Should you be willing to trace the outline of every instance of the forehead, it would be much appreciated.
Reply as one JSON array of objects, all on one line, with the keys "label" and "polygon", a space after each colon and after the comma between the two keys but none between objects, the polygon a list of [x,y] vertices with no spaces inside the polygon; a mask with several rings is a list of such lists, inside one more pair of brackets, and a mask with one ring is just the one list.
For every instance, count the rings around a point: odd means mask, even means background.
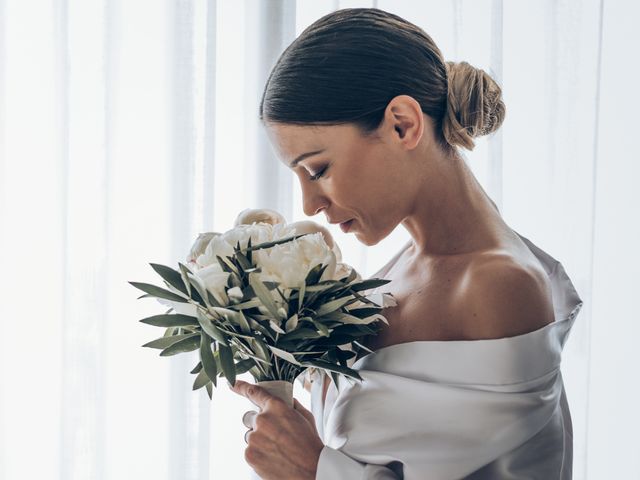
[{"label": "forehead", "polygon": [[266,123],[265,128],[269,139],[281,161],[285,162],[287,165],[300,155],[305,153],[324,149],[328,151],[338,149],[345,144],[357,140],[357,129],[351,124],[326,126],[301,125]]}]

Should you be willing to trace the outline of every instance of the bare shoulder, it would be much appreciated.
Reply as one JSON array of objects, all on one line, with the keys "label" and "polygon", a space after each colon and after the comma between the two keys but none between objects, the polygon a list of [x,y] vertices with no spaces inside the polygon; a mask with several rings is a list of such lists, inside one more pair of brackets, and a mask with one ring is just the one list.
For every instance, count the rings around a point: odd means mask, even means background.
[{"label": "bare shoulder", "polygon": [[546,274],[542,269],[519,262],[509,254],[496,254],[483,255],[470,263],[456,296],[459,298],[459,313],[465,337],[472,339],[489,339],[509,337],[532,332],[554,321],[554,314],[551,291]]}]

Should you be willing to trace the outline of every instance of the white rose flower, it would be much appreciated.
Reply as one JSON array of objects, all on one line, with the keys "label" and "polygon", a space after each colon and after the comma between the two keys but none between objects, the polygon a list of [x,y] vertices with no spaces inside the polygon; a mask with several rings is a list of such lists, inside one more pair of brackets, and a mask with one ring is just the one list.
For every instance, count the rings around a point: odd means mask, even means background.
[{"label": "white rose flower", "polygon": [[278,212],[274,210],[265,208],[263,209],[246,209],[240,212],[235,221],[234,227],[244,224],[249,225],[253,223],[265,223],[273,225],[286,223],[286,219]]},{"label": "white rose flower", "polygon": [[294,241],[278,245],[262,251],[262,255],[259,264],[262,269],[260,277],[264,281],[274,281],[279,283],[282,288],[299,288],[304,282],[309,271],[318,264],[328,265],[321,277],[320,281],[334,278],[337,263],[335,255],[325,241],[321,233],[314,233],[303,236]]}]

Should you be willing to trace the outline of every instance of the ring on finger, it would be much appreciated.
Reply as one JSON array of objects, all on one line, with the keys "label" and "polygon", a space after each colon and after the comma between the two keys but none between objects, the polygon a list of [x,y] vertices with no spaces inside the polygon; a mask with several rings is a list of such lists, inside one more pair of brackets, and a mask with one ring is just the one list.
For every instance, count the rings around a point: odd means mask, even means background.
[{"label": "ring on finger", "polygon": [[254,428],[254,419],[257,414],[257,412],[253,410],[252,410],[245,412],[242,418],[242,422],[247,428],[252,429]]},{"label": "ring on finger", "polygon": [[247,438],[249,433],[250,433],[254,430],[250,429],[246,431],[244,435],[244,440],[247,445],[248,443],[248,438]]}]

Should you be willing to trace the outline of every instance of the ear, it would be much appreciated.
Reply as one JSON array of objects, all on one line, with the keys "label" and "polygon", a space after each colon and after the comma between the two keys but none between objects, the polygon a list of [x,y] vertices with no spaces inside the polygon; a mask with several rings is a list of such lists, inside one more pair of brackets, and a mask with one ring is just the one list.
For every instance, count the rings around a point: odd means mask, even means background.
[{"label": "ear", "polygon": [[419,104],[413,97],[406,95],[400,95],[395,97],[390,101],[385,110],[385,117],[384,121],[387,125],[388,131],[384,132],[392,135],[393,139],[403,144],[405,148],[412,150],[418,145],[424,133],[425,125],[425,118]]}]

